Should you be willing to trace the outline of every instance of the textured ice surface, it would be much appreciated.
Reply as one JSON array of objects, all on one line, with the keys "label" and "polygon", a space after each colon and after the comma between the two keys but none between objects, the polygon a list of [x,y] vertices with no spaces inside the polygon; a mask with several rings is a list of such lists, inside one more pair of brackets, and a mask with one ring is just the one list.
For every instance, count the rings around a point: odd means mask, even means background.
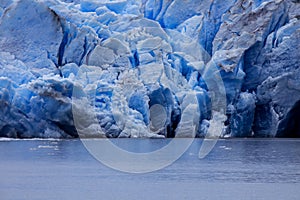
[{"label": "textured ice surface", "polygon": [[[300,82],[299,62],[300,36],[300,2],[293,0],[187,0],[62,0],[5,0],[0,2],[0,136],[17,137],[74,137],[78,135],[90,137],[174,137],[186,137],[194,132],[196,136],[219,136],[212,133],[217,119],[225,122],[226,128],[222,133],[234,137],[258,136],[263,137],[286,136],[287,132],[296,132],[287,136],[297,136],[298,129],[294,119],[299,118]],[[223,100],[217,99],[214,89],[219,85],[225,85],[226,96]],[[227,118],[214,112],[222,112],[220,103],[225,101]],[[221,75],[223,81],[213,82],[217,74]]]}]

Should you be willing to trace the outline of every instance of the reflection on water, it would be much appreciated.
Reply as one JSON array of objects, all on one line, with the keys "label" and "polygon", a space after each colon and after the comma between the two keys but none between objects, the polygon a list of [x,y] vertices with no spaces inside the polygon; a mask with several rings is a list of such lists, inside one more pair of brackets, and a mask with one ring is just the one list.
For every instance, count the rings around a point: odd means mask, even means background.
[{"label": "reflection on water", "polygon": [[[103,165],[91,156],[79,140],[34,140],[0,141],[0,189],[1,199],[91,199],[165,199],[233,199],[284,199],[299,199],[300,193],[298,189],[300,185],[300,140],[293,140],[275,139],[271,140],[251,139],[241,139],[219,140],[212,152],[203,159],[198,159],[198,153],[202,143],[202,139],[196,139],[184,155],[174,163],[166,168],[155,172],[140,175],[124,173],[113,170]],[[116,145],[131,152],[147,152],[154,151],[168,144],[171,140],[125,139],[111,141]]]}]

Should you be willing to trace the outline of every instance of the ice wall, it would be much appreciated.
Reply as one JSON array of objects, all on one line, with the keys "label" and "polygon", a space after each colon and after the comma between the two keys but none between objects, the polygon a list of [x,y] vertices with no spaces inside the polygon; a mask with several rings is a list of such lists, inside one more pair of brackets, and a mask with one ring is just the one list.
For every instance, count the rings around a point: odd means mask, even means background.
[{"label": "ice wall", "polygon": [[[206,135],[214,111],[222,112],[221,106],[225,103],[223,110],[227,116],[224,134],[233,137],[247,137],[252,136],[263,137],[286,136],[287,128],[297,116],[297,103],[300,99],[299,65],[300,3],[296,0],[190,0],[186,1],[178,0],[45,0],[5,0],[0,3],[0,136],[13,137],[77,137],[78,133],[87,137],[174,137],[182,129],[190,130],[191,123],[196,131],[196,135],[202,137]],[[225,87],[226,99],[216,99],[216,93],[222,93],[221,87]],[[193,120],[187,120],[190,114]]]}]

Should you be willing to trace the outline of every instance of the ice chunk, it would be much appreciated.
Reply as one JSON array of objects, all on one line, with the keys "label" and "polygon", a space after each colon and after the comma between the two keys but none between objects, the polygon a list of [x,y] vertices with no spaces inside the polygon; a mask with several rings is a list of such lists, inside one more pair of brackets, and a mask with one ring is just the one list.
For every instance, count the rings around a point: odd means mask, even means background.
[{"label": "ice chunk", "polygon": [[156,84],[160,82],[159,78],[160,79],[161,78],[164,68],[164,66],[160,64],[147,64],[149,65],[139,66],[139,71],[141,80],[142,80],[145,85],[152,84]]},{"label": "ice chunk", "polygon": [[109,65],[112,65],[115,59],[116,55],[115,55],[113,50],[108,48],[104,47],[98,45],[92,52],[88,58],[87,64],[90,65],[98,66],[105,69],[109,67]]},{"label": "ice chunk", "polygon": [[167,112],[165,108],[165,107],[160,104],[155,104],[150,107],[150,121],[151,119],[150,129],[153,131],[157,131],[165,127],[168,116],[167,117]]},{"label": "ice chunk", "polygon": [[200,118],[200,113],[198,103],[196,96],[193,92],[189,92],[184,98],[182,103],[181,110],[183,110],[183,112],[181,116],[181,119],[176,130],[176,137],[195,137],[197,132]]},{"label": "ice chunk", "polygon": [[231,136],[236,137],[251,137],[252,135],[252,126],[254,119],[254,113],[256,105],[255,104],[256,102],[255,95],[248,93],[241,93],[235,106],[236,110],[231,114],[230,125],[231,132]]},{"label": "ice chunk", "polygon": [[[55,59],[63,36],[60,20],[43,2],[34,0],[30,1],[22,0],[14,3],[2,16],[0,26],[0,49],[9,52],[25,63],[25,64],[30,62],[31,67],[44,68],[48,68],[54,71],[55,69],[55,65],[51,65],[49,61],[47,64],[47,56]],[[40,58],[46,55],[44,61]],[[44,66],[38,66],[44,62]],[[57,63],[57,59],[52,61]],[[18,28],[14,27],[18,24]]]}]

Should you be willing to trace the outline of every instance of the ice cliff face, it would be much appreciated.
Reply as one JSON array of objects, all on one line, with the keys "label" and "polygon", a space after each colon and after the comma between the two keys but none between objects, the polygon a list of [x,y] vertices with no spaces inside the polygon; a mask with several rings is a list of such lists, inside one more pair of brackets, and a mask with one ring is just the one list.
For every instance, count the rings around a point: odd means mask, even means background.
[{"label": "ice cliff face", "polygon": [[[0,8],[0,137],[76,137],[80,133],[88,137],[152,137],[195,136],[205,136],[209,131],[209,126],[218,119],[225,127],[222,134],[237,137],[255,136],[260,137],[300,137],[300,129],[297,122],[300,116],[300,14],[300,2],[296,0],[156,0],[63,0],[1,0]],[[216,93],[223,93],[223,99],[216,98]]]}]

